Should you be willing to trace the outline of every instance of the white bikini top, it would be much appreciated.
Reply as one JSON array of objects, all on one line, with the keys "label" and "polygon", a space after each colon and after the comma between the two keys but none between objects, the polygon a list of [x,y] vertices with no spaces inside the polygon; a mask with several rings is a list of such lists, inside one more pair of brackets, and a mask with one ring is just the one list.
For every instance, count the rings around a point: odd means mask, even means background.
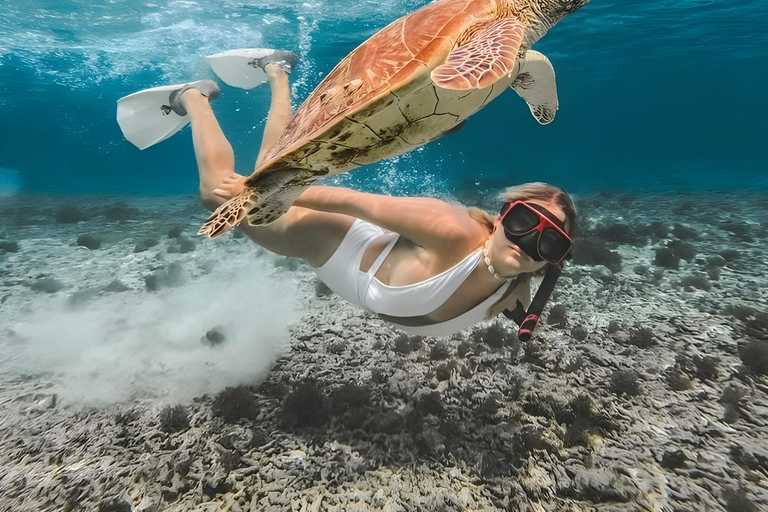
[{"label": "white bikini top", "polygon": [[389,286],[376,279],[375,275],[399,238],[398,234],[392,232],[392,238],[367,272],[359,274],[359,278],[369,282],[358,287],[361,303],[366,309],[385,315],[399,317],[410,317],[426,315],[433,312],[447,301],[464,281],[470,275],[482,258],[482,249],[476,250],[454,266],[439,274],[414,284],[399,286]]},{"label": "white bikini top", "polygon": [[[383,316],[406,318],[428,315],[445,303],[478,265],[482,259],[482,247],[470,254],[454,266],[439,274],[420,282],[402,286],[389,286],[376,279],[375,275],[399,238],[399,233],[390,233],[392,238],[367,272],[359,272],[358,279],[364,280],[358,288],[358,298],[362,306]],[[396,322],[397,318],[386,318],[386,320],[401,329],[414,334],[433,336],[446,336],[467,328],[485,319],[488,311],[505,293],[514,280],[508,285],[503,285],[493,294],[472,309],[452,319],[442,322],[425,325],[403,325]]]}]

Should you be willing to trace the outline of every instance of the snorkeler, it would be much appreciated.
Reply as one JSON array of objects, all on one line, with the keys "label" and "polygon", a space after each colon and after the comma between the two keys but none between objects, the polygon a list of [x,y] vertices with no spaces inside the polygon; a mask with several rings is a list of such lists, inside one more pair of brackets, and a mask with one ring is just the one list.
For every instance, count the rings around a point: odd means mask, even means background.
[{"label": "snorkeler", "polygon": [[[234,155],[207,102],[219,93],[214,81],[149,89],[118,100],[118,121],[126,138],[142,150],[170,136],[191,121],[204,203],[214,211],[199,232],[213,238],[237,226],[257,243],[274,252],[304,259],[330,287],[344,298],[414,333],[449,334],[502,311],[521,325],[520,336],[529,337],[573,244],[569,234],[575,220],[574,206],[563,191],[540,183],[512,189],[499,216],[473,213],[433,199],[384,197],[335,188],[311,187],[316,180],[401,154],[460,129],[464,121],[510,87],[524,99],[539,124],[552,122],[558,106],[554,69],[547,58],[530,47],[561,19],[586,4],[590,0],[491,0],[438,0],[387,25],[339,62],[292,115],[287,74],[293,59],[288,53],[262,49],[236,49],[207,57],[216,74],[229,85],[250,89],[268,80],[273,92],[270,114],[254,172],[247,178],[234,174]],[[529,275],[546,270],[546,275],[527,312]]]},{"label": "snorkeler", "polygon": [[[528,337],[572,247],[571,233],[576,213],[572,201],[561,189],[541,183],[531,183],[509,189],[499,214],[495,217],[479,209],[464,209],[433,198],[406,198],[369,194],[337,187],[313,186],[304,190],[287,212],[269,225],[253,226],[245,220],[236,226],[253,241],[273,253],[303,259],[329,288],[351,303],[375,313],[388,322],[410,333],[438,336],[448,335],[505,312],[525,326],[520,335]],[[203,204],[212,211],[244,190],[245,177],[234,173],[234,154],[215,117],[209,101],[220,92],[213,81],[205,80],[180,87],[169,95],[172,109],[189,117],[200,178],[200,192]],[[259,155],[261,160],[279,138],[292,116],[288,75],[290,67],[283,59],[275,61],[266,60],[262,64],[272,90],[272,101]],[[534,302],[536,307],[524,312],[530,301],[530,277],[547,272]]]}]

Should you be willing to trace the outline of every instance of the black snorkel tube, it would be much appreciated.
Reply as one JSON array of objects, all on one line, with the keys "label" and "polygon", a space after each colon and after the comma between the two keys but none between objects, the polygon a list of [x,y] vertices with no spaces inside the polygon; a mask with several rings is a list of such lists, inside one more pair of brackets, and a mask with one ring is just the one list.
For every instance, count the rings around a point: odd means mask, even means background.
[{"label": "black snorkel tube", "polygon": [[527,311],[525,309],[522,303],[518,300],[514,310],[507,309],[502,312],[506,317],[512,320],[519,326],[518,339],[522,341],[528,341],[531,337],[534,330],[539,320],[541,314],[561,274],[564,262],[562,262],[557,265],[550,264],[540,285]]}]

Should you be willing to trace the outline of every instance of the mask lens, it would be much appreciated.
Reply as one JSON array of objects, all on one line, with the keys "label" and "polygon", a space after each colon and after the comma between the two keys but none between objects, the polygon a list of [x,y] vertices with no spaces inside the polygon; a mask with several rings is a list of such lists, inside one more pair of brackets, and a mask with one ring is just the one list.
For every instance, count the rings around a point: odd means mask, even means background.
[{"label": "mask lens", "polygon": [[559,232],[551,228],[545,228],[541,234],[538,246],[539,252],[543,258],[552,263],[556,263],[564,257],[570,247],[571,242],[560,234]]},{"label": "mask lens", "polygon": [[502,223],[505,229],[511,233],[517,235],[522,235],[535,228],[539,223],[539,216],[522,204],[518,204],[511,209],[504,217]]},{"label": "mask lens", "polygon": [[538,245],[539,231],[534,230],[524,235],[515,235],[505,230],[505,234],[508,240],[519,246],[517,247],[535,261],[542,261],[543,258],[539,255]]}]

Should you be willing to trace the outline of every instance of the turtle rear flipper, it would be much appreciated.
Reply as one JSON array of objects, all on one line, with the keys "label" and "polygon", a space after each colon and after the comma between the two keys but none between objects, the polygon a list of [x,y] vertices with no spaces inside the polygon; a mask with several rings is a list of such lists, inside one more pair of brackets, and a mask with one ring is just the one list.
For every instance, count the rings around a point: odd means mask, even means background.
[{"label": "turtle rear flipper", "polygon": [[202,226],[198,233],[213,238],[220,236],[238,224],[247,217],[249,225],[257,226],[270,224],[286,213],[302,192],[324,173],[315,173],[307,170],[288,167],[278,167],[251,177],[246,182],[246,189],[219,207]]},{"label": "turtle rear flipper", "polygon": [[205,235],[211,238],[215,238],[225,233],[238,224],[245,218],[248,212],[259,199],[259,195],[254,188],[248,187],[248,188],[217,208],[200,229],[198,234]]},{"label": "turtle rear flipper", "polygon": [[254,226],[258,226],[270,224],[286,213],[296,200],[306,189],[309,185],[296,184],[284,187],[267,197],[251,208],[247,215],[248,223]]},{"label": "turtle rear flipper", "polygon": [[253,186],[263,191],[256,202],[252,205],[247,215],[248,223],[255,226],[270,224],[286,213],[300,195],[320,177],[326,173],[321,172],[317,173],[308,170],[288,167],[283,167],[272,171],[263,173],[255,179],[249,179],[248,185]]}]

